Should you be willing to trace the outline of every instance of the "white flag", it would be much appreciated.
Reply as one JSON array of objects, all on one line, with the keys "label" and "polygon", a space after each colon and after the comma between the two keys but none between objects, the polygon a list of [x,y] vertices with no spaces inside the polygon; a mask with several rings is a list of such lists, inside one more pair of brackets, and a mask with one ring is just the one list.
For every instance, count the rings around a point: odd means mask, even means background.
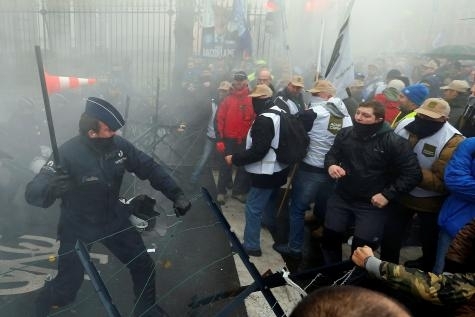
[{"label": "white flag", "polygon": [[330,61],[326,69],[325,78],[330,81],[335,85],[337,92],[337,96],[343,99],[348,97],[346,90],[354,80],[354,65],[351,52],[349,33],[349,27],[351,11],[355,0],[350,0],[343,24],[339,32],[338,37],[335,43]]}]

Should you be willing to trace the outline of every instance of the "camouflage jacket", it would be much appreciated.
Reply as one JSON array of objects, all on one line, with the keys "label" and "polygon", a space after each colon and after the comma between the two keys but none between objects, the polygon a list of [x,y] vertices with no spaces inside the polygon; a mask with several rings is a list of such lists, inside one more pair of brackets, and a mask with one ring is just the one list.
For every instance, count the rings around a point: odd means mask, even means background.
[{"label": "camouflage jacket", "polygon": [[457,313],[458,312],[470,310],[473,314],[475,310],[475,301],[471,298],[475,293],[475,273],[461,273],[449,274],[445,273],[440,275],[425,272],[417,269],[405,268],[404,266],[382,261],[380,267],[380,278],[390,285],[393,288],[409,292],[417,297],[437,305],[454,306],[457,316],[466,315]]}]

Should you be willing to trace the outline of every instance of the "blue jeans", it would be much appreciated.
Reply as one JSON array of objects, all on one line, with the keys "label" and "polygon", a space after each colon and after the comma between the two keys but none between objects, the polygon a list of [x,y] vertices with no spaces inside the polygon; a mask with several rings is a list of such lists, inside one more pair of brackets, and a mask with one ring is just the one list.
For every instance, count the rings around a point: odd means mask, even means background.
[{"label": "blue jeans", "polygon": [[198,162],[195,167],[190,179],[191,183],[197,183],[200,176],[202,172],[204,167],[208,160],[214,148],[215,143],[213,139],[213,141],[208,138],[206,138],[202,154]]},{"label": "blue jeans", "polygon": [[311,203],[315,201],[315,208],[318,212],[317,218],[323,223],[326,210],[326,204],[329,196],[333,190],[335,182],[332,180],[326,172],[312,172],[299,169],[296,174],[293,180],[292,185],[291,202],[289,212],[289,241],[288,243],[291,250],[299,252],[302,250],[304,239],[304,221],[305,211],[309,209]]},{"label": "blue jeans", "polygon": [[439,233],[437,248],[435,264],[434,263],[433,273],[437,274],[441,274],[443,272],[445,264],[445,257],[452,241],[453,240],[449,234],[443,230],[440,230]]},{"label": "blue jeans", "polygon": [[260,250],[260,233],[263,214],[267,221],[266,226],[275,227],[276,209],[276,201],[279,188],[263,188],[251,187],[247,197],[245,209],[246,222],[244,232],[244,241],[243,245],[245,249],[252,250]]}]

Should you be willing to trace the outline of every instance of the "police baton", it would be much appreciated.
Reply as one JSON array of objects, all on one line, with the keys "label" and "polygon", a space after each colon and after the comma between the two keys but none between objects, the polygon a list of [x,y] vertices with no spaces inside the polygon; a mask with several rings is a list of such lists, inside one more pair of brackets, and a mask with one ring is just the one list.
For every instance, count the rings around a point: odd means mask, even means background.
[{"label": "police baton", "polygon": [[[125,109],[124,118],[125,122],[129,121],[128,120],[129,111],[130,105],[130,96],[128,95],[127,94],[126,99]],[[126,138],[127,130],[127,126],[129,125],[125,125],[122,130],[122,135],[125,139]]]},{"label": "police baton", "polygon": [[39,76],[41,85],[44,104],[50,139],[53,156],[53,159],[56,165],[60,164],[58,147],[57,145],[54,128],[51,112],[49,97],[47,89],[44,70],[40,46],[36,44],[35,51],[38,68]]}]

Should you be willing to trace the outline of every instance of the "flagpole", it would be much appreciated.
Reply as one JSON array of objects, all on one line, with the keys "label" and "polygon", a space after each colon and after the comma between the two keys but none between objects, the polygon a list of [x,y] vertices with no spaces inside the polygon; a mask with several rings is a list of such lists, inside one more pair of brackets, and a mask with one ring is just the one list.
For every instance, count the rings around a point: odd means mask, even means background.
[{"label": "flagpole", "polygon": [[325,79],[332,81],[336,88],[337,92],[337,96],[343,99],[347,97],[346,89],[354,79],[354,65],[351,54],[351,43],[349,37],[349,26],[351,13],[355,0],[350,0],[336,40],[332,50],[332,55],[326,68],[325,75]]},{"label": "flagpole", "polygon": [[279,5],[281,8],[280,12],[281,14],[282,31],[284,44],[284,50],[285,48],[287,54],[287,58],[291,74],[289,75],[292,75],[293,70],[291,56],[290,51],[290,47],[288,42],[287,33],[287,25],[286,16],[285,1],[280,0],[282,1],[279,1]]},{"label": "flagpole", "polygon": [[322,23],[320,37],[319,45],[318,49],[317,62],[317,67],[315,81],[319,80],[321,76],[321,72],[322,56],[323,46],[323,42],[325,27],[325,19],[326,18],[322,17]]}]

